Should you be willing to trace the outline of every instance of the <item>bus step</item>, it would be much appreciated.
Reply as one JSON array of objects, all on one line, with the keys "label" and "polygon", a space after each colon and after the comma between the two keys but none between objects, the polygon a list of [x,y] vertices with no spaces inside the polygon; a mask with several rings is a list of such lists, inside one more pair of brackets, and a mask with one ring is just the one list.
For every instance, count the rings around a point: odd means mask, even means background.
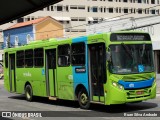
[{"label": "bus step", "polygon": [[49,96],[49,100],[57,100],[57,97]]},{"label": "bus step", "polygon": [[105,105],[104,104],[104,102],[94,101],[90,101],[90,103],[101,104]]}]

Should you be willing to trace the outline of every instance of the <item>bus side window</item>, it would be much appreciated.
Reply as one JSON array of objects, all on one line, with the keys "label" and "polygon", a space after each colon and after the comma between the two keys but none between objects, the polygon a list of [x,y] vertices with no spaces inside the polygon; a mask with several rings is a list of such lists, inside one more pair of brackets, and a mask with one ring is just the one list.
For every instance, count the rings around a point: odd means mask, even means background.
[{"label": "bus side window", "polygon": [[43,52],[44,54],[43,48],[38,48],[34,49],[34,66],[37,67],[43,67],[44,63],[44,56]]},{"label": "bus side window", "polygon": [[17,51],[16,56],[16,64],[17,62],[16,66],[19,68],[25,67],[24,66],[24,51]]},{"label": "bus side window", "polygon": [[71,51],[72,49],[71,54],[71,62],[73,66],[81,66],[85,65],[85,43],[81,42],[82,43],[73,43],[71,46]]},{"label": "bus side window", "polygon": [[33,50],[31,49],[29,50],[25,50],[25,67],[33,67]]},{"label": "bus side window", "polygon": [[64,45],[59,45],[58,48],[58,66],[62,67],[63,66],[69,66],[70,64],[70,45],[68,44]]},{"label": "bus side window", "polygon": [[8,52],[6,52],[5,55],[5,68],[8,68]]}]

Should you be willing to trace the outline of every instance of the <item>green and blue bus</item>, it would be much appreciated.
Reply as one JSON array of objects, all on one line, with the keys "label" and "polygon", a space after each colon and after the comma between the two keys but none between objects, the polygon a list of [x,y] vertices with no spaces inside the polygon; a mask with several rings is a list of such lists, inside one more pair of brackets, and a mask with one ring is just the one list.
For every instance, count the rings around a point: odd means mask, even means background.
[{"label": "green and blue bus", "polygon": [[102,33],[61,40],[57,39],[52,39],[35,41],[23,46],[15,48],[8,48],[4,50],[4,80],[5,88],[10,92],[21,94],[25,94],[26,100],[31,101],[35,95],[36,96],[47,97],[52,100],[57,100],[57,99],[78,101],[81,108],[88,109],[91,103],[97,103],[106,105],[119,104],[138,102],[154,98],[156,97],[156,76],[154,70],[154,65],[152,45],[151,39],[148,33],[133,31],[120,31],[116,32]]}]

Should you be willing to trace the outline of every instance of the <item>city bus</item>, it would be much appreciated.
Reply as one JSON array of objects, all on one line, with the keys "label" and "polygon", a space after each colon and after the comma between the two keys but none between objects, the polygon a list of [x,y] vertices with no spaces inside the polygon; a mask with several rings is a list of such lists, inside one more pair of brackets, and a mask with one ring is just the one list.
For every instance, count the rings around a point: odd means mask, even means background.
[{"label": "city bus", "polygon": [[26,100],[28,101],[32,101],[34,96],[48,97],[51,100],[67,100],[78,101],[81,109],[88,109],[91,103],[103,104],[106,105],[121,104],[139,102],[146,100],[156,98],[156,77],[154,69],[154,65],[152,45],[151,39],[148,33],[136,31],[116,31],[118,32],[99,33],[86,36],[74,37],[76,38],[57,39],[53,38],[45,40],[33,41],[26,45],[14,48],[8,48],[4,50],[4,81],[5,89],[12,93],[25,94]]}]

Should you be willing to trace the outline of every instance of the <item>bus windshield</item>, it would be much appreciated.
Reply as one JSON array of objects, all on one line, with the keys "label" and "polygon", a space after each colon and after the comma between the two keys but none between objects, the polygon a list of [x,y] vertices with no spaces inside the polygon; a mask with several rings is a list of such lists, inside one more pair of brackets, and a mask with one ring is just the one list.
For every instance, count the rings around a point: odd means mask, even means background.
[{"label": "bus windshield", "polygon": [[110,46],[111,54],[110,71],[111,73],[120,74],[127,74],[149,72],[153,72],[154,70],[153,60],[153,56],[152,45],[150,44],[136,44],[132,45],[126,44],[121,44],[117,45],[112,45]]}]

